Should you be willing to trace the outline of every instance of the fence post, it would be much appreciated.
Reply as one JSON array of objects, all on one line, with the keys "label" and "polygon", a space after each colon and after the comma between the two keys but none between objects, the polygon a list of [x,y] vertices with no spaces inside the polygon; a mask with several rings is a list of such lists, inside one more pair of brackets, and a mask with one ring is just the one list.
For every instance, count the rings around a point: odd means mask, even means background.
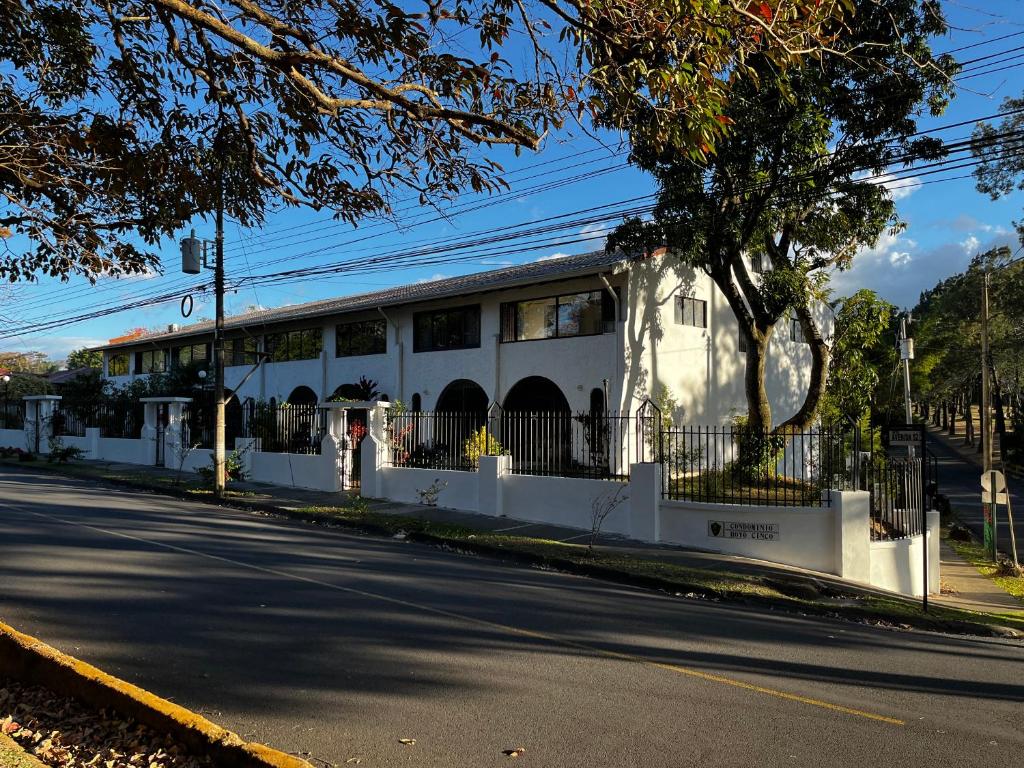
[{"label": "fence post", "polygon": [[928,547],[928,590],[930,594],[939,594],[941,590],[940,573],[940,512],[934,508],[926,511],[926,543]]},{"label": "fence post", "polygon": [[360,461],[360,495],[365,498],[382,498],[383,475],[382,470],[385,460],[384,450],[386,444],[380,441],[370,432],[364,438],[360,447],[361,454]]},{"label": "fence post", "polygon": [[835,540],[834,549],[834,573],[844,579],[870,584],[870,494],[865,491],[840,491],[832,493]]},{"label": "fence post", "polygon": [[85,436],[88,446],[84,458],[94,460],[101,458],[99,449],[100,445],[101,429],[98,427],[87,427],[85,430]]},{"label": "fence post", "polygon": [[508,455],[480,455],[479,460],[479,465],[477,477],[478,483],[478,509],[481,514],[497,517],[504,516],[503,505],[503,488],[504,478],[511,473],[511,463],[512,457]]},{"label": "fence post", "polygon": [[660,509],[662,497],[662,464],[654,462],[633,463],[630,468],[629,497],[630,537],[641,541],[656,542],[660,541]]}]

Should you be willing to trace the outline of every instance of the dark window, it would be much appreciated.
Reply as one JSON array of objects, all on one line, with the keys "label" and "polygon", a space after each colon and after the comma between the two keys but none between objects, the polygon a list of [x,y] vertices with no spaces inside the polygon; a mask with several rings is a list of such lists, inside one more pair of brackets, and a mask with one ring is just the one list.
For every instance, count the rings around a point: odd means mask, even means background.
[{"label": "dark window", "polygon": [[135,372],[140,374],[161,373],[166,370],[166,352],[163,350],[149,350],[136,353],[136,363]]},{"label": "dark window", "polygon": [[501,306],[501,341],[506,342],[566,337],[595,335],[614,331],[615,313],[615,302],[605,290],[593,291],[507,303]]},{"label": "dark window", "polygon": [[803,330],[798,317],[794,315],[790,319],[790,340],[796,342],[807,343]]},{"label": "dark window", "polygon": [[268,360],[275,362],[311,359],[319,357],[322,350],[322,328],[311,328],[270,334],[265,337],[266,351],[269,355]]},{"label": "dark window", "polygon": [[707,328],[707,301],[684,296],[678,298],[675,307],[675,323],[685,325],[701,328]]},{"label": "dark window", "polygon": [[422,409],[422,401],[420,393],[413,393],[411,400],[411,412],[420,412]]},{"label": "dark window", "polygon": [[738,351],[745,354],[748,350],[746,334],[741,329],[738,334]]},{"label": "dark window", "polygon": [[128,353],[114,353],[109,356],[108,361],[108,376],[121,376],[129,374],[129,357]]},{"label": "dark window", "polygon": [[473,306],[462,307],[418,313],[414,315],[414,352],[433,351],[455,349],[476,348],[480,346],[480,305]]},{"label": "dark window", "polygon": [[766,260],[763,254],[756,254],[751,257],[751,272],[758,274],[763,274],[766,270]]},{"label": "dark window", "polygon": [[384,318],[365,321],[351,322],[336,326],[336,356],[341,357],[380,354],[386,353],[386,334],[387,326]]},{"label": "dark window", "polygon": [[210,359],[210,344],[196,344],[177,347],[172,354],[172,364],[180,365],[184,366],[194,362],[201,362]]},{"label": "dark window", "polygon": [[256,364],[258,360],[258,342],[256,338],[248,337],[231,339],[226,342],[226,365],[233,366],[251,366]]}]

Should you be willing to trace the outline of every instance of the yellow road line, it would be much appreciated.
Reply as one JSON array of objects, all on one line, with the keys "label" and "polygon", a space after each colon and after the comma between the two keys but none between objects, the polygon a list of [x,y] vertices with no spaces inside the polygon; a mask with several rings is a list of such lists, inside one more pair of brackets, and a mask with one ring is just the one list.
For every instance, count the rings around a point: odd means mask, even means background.
[{"label": "yellow road line", "polygon": [[644,665],[712,683],[720,684],[847,715],[898,726],[906,725],[904,720],[845,706],[679,665],[656,661],[637,655],[605,649],[556,635],[508,625],[402,599],[253,564],[107,529],[72,520],[61,518],[6,504],[28,514],[178,552],[241,567],[292,580],[299,581],[452,619],[591,653],[608,658]]}]

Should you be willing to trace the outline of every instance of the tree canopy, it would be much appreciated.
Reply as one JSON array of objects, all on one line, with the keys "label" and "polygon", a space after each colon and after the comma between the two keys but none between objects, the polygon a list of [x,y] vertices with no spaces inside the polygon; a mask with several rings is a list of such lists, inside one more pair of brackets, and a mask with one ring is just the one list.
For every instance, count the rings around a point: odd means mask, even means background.
[{"label": "tree canopy", "polygon": [[102,352],[84,347],[71,351],[66,358],[66,365],[68,369],[87,368],[101,369],[103,360]]},{"label": "tree canopy", "polygon": [[684,4],[668,0],[429,0],[401,4],[379,0],[0,0],[5,22],[0,28],[0,192],[1,279],[131,273],[153,268],[155,243],[216,208],[222,190],[227,215],[245,226],[257,225],[279,205],[312,206],[352,222],[389,211],[394,194],[408,191],[427,204],[466,189],[485,191],[500,187],[502,169],[487,151],[500,144],[534,150],[567,113],[589,114],[657,145],[676,142],[685,153],[703,155],[722,131],[721,115],[735,84],[815,58],[827,57],[842,34],[850,0],[698,0]]},{"label": "tree canopy", "polygon": [[747,341],[745,387],[750,423],[766,430],[775,427],[765,387],[767,346],[780,319],[795,315],[811,352],[811,384],[801,407],[778,427],[805,429],[816,417],[827,379],[830,345],[814,306],[825,297],[829,271],[847,267],[860,248],[873,245],[883,232],[901,227],[892,197],[877,177],[887,169],[920,158],[940,157],[941,142],[917,133],[917,118],[923,113],[940,114],[948,101],[955,64],[949,57],[933,57],[929,40],[947,30],[937,3],[908,0],[860,0],[844,37],[850,55],[825,58],[819,65],[780,72],[769,61],[752,57],[747,63],[760,74],[735,84],[721,117],[729,127],[704,163],[667,146],[645,142],[643,130],[635,142],[631,161],[654,174],[660,189],[653,221],[626,221],[608,245],[639,249],[664,244],[684,262],[704,270],[722,290]]},{"label": "tree canopy", "polygon": [[[1009,98],[1002,103],[1001,111],[1006,114],[997,126],[987,123],[979,123],[972,136],[972,152],[980,161],[974,172],[979,191],[997,199],[1017,190],[1024,191],[1024,98]],[[1024,241],[1024,219],[1014,222],[1023,245]]]}]

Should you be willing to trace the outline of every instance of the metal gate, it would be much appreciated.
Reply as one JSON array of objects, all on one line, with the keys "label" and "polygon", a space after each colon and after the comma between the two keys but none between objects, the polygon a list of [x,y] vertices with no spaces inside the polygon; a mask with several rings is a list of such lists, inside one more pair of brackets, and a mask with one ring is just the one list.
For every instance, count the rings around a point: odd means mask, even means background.
[{"label": "metal gate", "polygon": [[166,433],[169,420],[169,405],[165,403],[157,403],[156,426],[156,451],[155,464],[159,467],[166,467]]}]

